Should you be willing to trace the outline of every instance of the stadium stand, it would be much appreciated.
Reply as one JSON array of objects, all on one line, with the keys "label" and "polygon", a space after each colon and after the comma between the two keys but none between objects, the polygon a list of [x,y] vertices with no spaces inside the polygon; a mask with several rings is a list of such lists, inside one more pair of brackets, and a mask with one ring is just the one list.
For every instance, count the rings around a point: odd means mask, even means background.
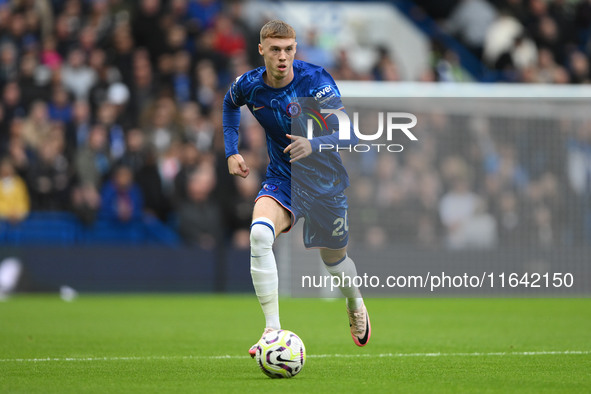
[{"label": "stadium stand", "polygon": [[[246,18],[251,2],[208,0],[13,0],[0,0],[0,151],[14,166],[17,176],[26,182],[31,213],[27,216],[9,218],[1,223],[0,238],[4,244],[178,243],[183,241],[210,249],[212,244],[231,244],[244,249],[248,223],[243,206],[256,194],[256,187],[244,187],[226,173],[221,132],[221,99],[232,79],[260,63],[256,48],[258,28]],[[395,0],[381,5],[395,8],[430,45],[430,63],[414,77],[414,81],[455,82],[475,80],[531,83],[582,84],[589,83],[589,2],[500,0],[422,1]],[[579,176],[589,157],[588,127],[582,124],[577,132],[564,134],[555,153],[535,144],[535,140],[507,137],[487,163],[489,171],[496,171],[505,158],[511,163],[516,184],[509,185],[501,205],[489,212],[497,223],[502,223],[502,210],[526,208],[531,194],[519,193],[541,182],[552,190],[571,190],[579,208],[568,216],[581,221],[574,235],[555,236],[557,242],[583,242],[591,238],[584,199],[588,197],[589,182]],[[368,48],[375,62],[360,70],[347,52],[320,32],[309,31],[301,54],[321,59],[338,79],[400,81],[406,74],[401,72],[395,53],[377,44]],[[109,220],[101,215],[101,195],[114,169],[122,165],[130,167],[141,194],[141,217],[128,216],[129,199],[112,193],[115,213]],[[446,141],[437,141],[435,155],[437,159],[425,174],[423,189],[439,202],[449,189],[442,169],[477,165],[456,160],[446,152]],[[265,168],[262,131],[245,117],[241,146],[254,174]],[[466,35],[459,16],[463,7],[480,6],[491,17],[476,46]],[[436,246],[446,244],[445,229],[435,210],[411,240]],[[218,211],[222,229],[204,225],[187,232],[178,210],[189,212]],[[569,154],[579,158],[570,178],[554,166],[551,180],[540,169],[540,162],[557,162]],[[550,222],[555,235],[570,224],[554,221],[562,201],[532,214],[542,224]],[[413,171],[412,162],[383,163],[398,175]],[[215,168],[213,180],[192,176],[205,166]],[[484,184],[469,185],[486,201],[492,198]],[[211,191],[201,191],[211,186],[199,184],[200,179],[213,184]],[[391,228],[405,224],[394,217]]]}]

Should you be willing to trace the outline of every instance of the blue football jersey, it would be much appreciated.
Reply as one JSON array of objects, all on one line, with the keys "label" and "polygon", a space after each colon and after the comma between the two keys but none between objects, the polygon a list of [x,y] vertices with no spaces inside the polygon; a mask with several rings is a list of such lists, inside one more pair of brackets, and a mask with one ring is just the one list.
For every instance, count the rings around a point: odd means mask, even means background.
[{"label": "blue football jersey", "polygon": [[[295,78],[283,88],[272,88],[263,81],[264,66],[248,72],[237,78],[226,95],[224,101],[224,134],[226,157],[238,153],[238,143],[239,107],[245,105],[265,130],[268,154],[270,161],[266,174],[267,178],[282,178],[313,196],[335,195],[343,191],[349,184],[348,176],[336,149],[319,151],[319,144],[329,142],[334,146],[349,145],[356,142],[354,133],[350,133],[352,140],[338,141],[338,121],[336,115],[324,116],[318,121],[321,109],[343,109],[340,93],[333,78],[321,67],[303,61],[295,60],[293,64]],[[291,141],[285,134],[306,136],[307,113],[314,115],[317,123],[322,122],[326,127],[316,128],[311,143],[314,152],[306,158],[290,163],[289,153],[282,153]]]}]

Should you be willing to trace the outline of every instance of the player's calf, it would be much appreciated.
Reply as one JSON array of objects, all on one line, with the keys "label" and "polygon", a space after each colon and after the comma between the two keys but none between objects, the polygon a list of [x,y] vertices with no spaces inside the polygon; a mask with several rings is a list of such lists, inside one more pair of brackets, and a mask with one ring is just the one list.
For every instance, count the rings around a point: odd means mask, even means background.
[{"label": "player's calf", "polygon": [[276,263],[272,248],[275,237],[275,230],[273,222],[269,219],[264,217],[260,217],[252,221],[250,238],[251,246],[251,275],[256,294],[261,305],[266,321],[266,327],[276,329],[280,329],[278,301],[278,276]]}]

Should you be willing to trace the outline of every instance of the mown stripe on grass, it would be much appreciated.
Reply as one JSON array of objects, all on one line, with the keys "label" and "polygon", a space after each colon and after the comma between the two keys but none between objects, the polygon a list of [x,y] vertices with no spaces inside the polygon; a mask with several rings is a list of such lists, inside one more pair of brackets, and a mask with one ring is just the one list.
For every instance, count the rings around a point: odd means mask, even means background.
[{"label": "mown stripe on grass", "polygon": [[[538,351],[516,352],[474,352],[444,353],[440,352],[424,353],[387,353],[373,354],[369,353],[357,354],[310,354],[306,357],[313,358],[393,358],[416,357],[485,357],[508,356],[532,356],[555,355],[587,355],[591,354],[591,350],[566,350],[564,351]],[[247,359],[251,356],[231,355],[219,355],[217,356],[125,356],[103,357],[60,357],[0,359],[0,362],[7,363],[13,362],[18,363],[55,362],[83,362],[106,361],[139,361],[162,360],[204,360],[227,359]]]}]

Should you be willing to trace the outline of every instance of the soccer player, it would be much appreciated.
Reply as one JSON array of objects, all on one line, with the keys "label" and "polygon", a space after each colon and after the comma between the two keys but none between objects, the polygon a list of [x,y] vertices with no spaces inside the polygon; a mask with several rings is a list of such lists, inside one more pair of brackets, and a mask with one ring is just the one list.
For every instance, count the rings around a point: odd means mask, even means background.
[{"label": "soccer player", "polygon": [[[348,176],[336,147],[357,143],[353,132],[349,140],[339,140],[337,116],[325,116],[328,128],[311,139],[293,133],[292,126],[295,120],[303,114],[299,98],[311,97],[318,110],[323,108],[343,110],[339,91],[332,77],[321,67],[294,59],[297,44],[295,30],[284,21],[274,20],[265,24],[260,31],[259,53],[263,56],[265,65],[238,77],[227,92],[223,104],[223,123],[226,158],[230,174],[246,178],[250,169],[238,150],[238,132],[241,106],[245,104],[265,130],[268,153],[270,160],[263,185],[255,201],[250,232],[251,254],[250,260],[252,281],[266,320],[264,335],[272,330],[280,329],[277,267],[272,247],[277,235],[290,230],[298,219],[304,218],[304,243],[307,248],[317,248],[330,275],[354,278],[357,274],[355,264],[347,255],[348,232],[347,215],[347,199],[343,192],[349,184]],[[371,336],[370,320],[359,289],[347,281],[342,281],[341,292],[345,296],[352,338],[356,345],[365,347]],[[256,350],[255,344],[248,352],[254,357]],[[333,150],[319,149],[321,145]]]}]

